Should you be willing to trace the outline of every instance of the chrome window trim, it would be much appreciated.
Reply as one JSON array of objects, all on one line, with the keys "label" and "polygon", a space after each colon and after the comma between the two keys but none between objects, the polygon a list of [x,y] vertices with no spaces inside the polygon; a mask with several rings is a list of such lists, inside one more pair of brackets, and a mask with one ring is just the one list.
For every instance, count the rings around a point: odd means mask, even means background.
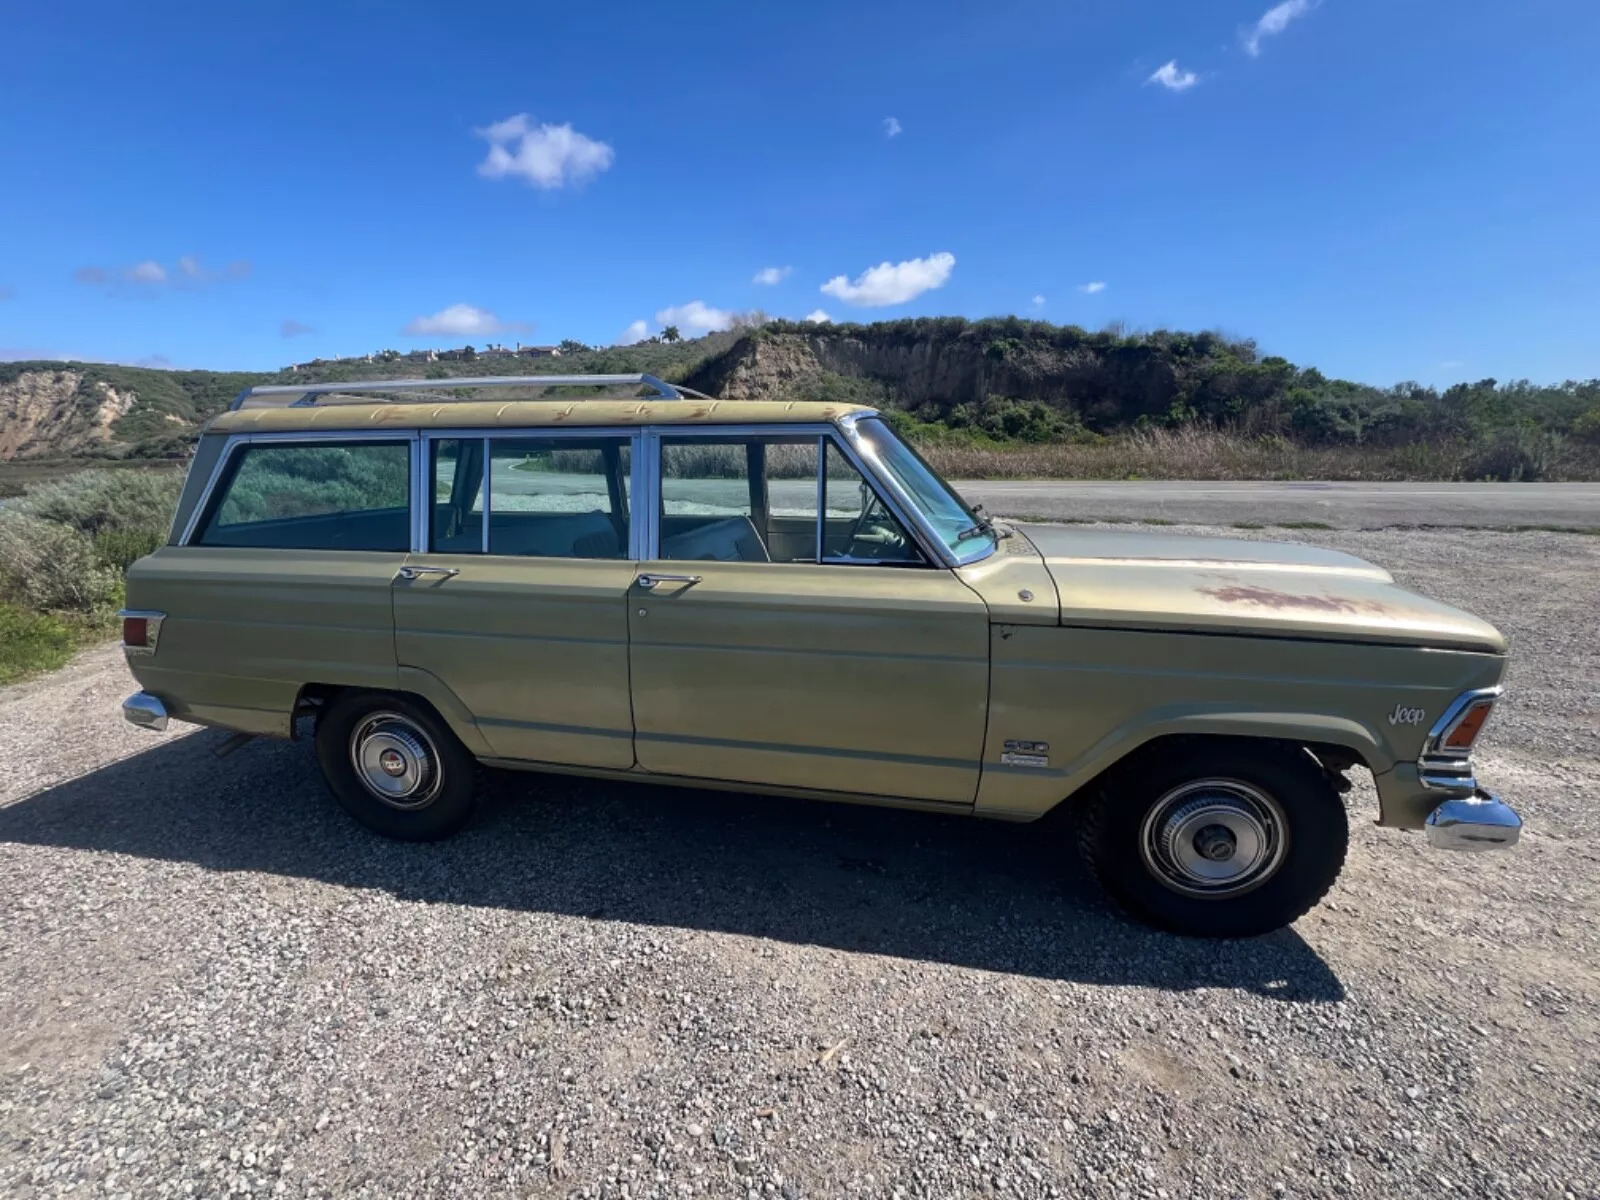
[{"label": "chrome window trim", "polygon": [[876,409],[846,414],[838,419],[836,426],[844,435],[859,466],[863,462],[871,463],[871,469],[862,467],[864,475],[877,481],[897,499],[902,508],[914,514],[912,526],[923,541],[934,548],[934,559],[950,568],[970,565],[988,558],[998,551],[998,537],[969,554],[957,555],[925,519],[920,509],[888,471],[879,469],[876,457],[863,450],[861,432],[857,427],[862,420],[882,418]]},{"label": "chrome window trim", "polygon": [[[425,498],[419,520],[421,536],[413,552],[434,555],[450,555],[449,551],[434,551],[428,548],[432,492],[431,466],[433,453],[428,443],[440,440],[481,441],[484,467],[483,491],[485,507],[480,556],[489,558],[490,516],[492,509],[492,443],[497,440],[610,440],[627,444],[630,450],[629,493],[629,540],[627,557],[616,559],[588,559],[565,556],[542,556],[552,560],[567,561],[642,561],[639,551],[642,547],[637,499],[641,486],[641,447],[646,429],[607,426],[549,429],[537,426],[510,426],[487,432],[481,427],[420,430],[422,452],[417,456],[425,463],[426,486],[416,494]],[[538,556],[494,555],[535,560]]]},{"label": "chrome window trim", "polygon": [[414,549],[416,542],[416,521],[417,493],[415,488],[421,431],[413,428],[381,431],[325,431],[311,432],[289,431],[238,433],[228,435],[204,488],[197,500],[178,545],[190,547],[202,520],[209,508],[219,482],[240,447],[281,442],[293,444],[332,442],[391,442],[408,444],[408,482],[411,486],[410,540]]},{"label": "chrome window trim", "polygon": [[[648,465],[650,537],[646,545],[651,561],[669,561],[659,558],[660,511],[661,507],[660,443],[665,440],[708,441],[766,436],[805,439],[816,437],[819,443],[819,475],[825,462],[825,443],[831,441],[877,493],[880,500],[912,537],[925,561],[920,563],[888,563],[871,560],[829,559],[831,565],[914,567],[923,569],[958,565],[936,551],[943,546],[923,521],[910,519],[901,490],[886,491],[883,478],[866,463],[836,423],[791,423],[773,422],[759,424],[701,425],[676,425],[646,428]],[[876,412],[864,412],[850,416],[868,417]],[[819,565],[812,563],[767,565]],[[821,507],[818,514],[820,540]]]}]

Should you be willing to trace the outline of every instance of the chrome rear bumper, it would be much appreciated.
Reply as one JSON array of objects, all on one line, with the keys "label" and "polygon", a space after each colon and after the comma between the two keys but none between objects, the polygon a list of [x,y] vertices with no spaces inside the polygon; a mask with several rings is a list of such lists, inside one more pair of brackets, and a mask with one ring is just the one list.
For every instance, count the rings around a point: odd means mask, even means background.
[{"label": "chrome rear bumper", "polygon": [[1426,819],[1425,828],[1430,846],[1442,849],[1477,851],[1511,847],[1519,841],[1522,821],[1511,807],[1489,793],[1479,789],[1474,795],[1447,800],[1435,807]]},{"label": "chrome rear bumper", "polygon": [[169,716],[165,706],[159,698],[148,693],[141,691],[123,701],[122,710],[124,717],[128,722],[141,728],[159,732],[167,729]]}]

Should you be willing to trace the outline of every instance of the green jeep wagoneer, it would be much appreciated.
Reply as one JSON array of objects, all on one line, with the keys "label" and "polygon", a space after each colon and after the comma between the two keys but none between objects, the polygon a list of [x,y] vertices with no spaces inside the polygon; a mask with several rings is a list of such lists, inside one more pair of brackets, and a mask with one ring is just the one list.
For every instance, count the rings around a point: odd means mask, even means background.
[{"label": "green jeep wagoneer", "polygon": [[867,802],[1028,822],[1069,801],[1088,863],[1113,898],[1139,917],[1187,934],[1243,936],[1279,927],[1311,908],[1334,882],[1346,854],[1345,771],[1360,764],[1374,775],[1383,826],[1422,829],[1441,847],[1511,846],[1521,821],[1476,785],[1470,754],[1505,672],[1505,641],[1488,623],[1398,587],[1386,571],[1345,554],[1298,545],[1010,524],[981,517],[870,409],[841,403],[719,402],[645,376],[549,376],[253,388],[202,433],[168,543],[129,571],[123,645],[142,690],[123,705],[130,722],[162,730],[169,718],[287,739],[307,717],[331,791],[359,822],[398,839],[440,838],[462,827],[475,806],[479,764]]}]

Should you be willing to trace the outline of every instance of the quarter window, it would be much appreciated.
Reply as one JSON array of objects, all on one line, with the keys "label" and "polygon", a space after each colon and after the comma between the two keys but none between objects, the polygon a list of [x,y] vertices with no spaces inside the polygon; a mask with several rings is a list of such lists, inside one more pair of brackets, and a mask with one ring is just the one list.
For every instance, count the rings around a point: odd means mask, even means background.
[{"label": "quarter window", "polygon": [[408,551],[410,544],[409,441],[298,444],[262,443],[247,445],[236,452],[196,540],[198,544],[212,546],[359,551]]}]

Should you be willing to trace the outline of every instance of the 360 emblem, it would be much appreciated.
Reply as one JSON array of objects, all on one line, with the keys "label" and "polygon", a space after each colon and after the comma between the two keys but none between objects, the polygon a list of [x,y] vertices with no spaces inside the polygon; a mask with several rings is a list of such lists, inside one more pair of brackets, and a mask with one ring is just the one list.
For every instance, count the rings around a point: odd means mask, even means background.
[{"label": "360 emblem", "polygon": [[1426,712],[1423,708],[1398,705],[1388,717],[1389,722],[1392,726],[1411,725],[1420,725],[1426,718]]}]

